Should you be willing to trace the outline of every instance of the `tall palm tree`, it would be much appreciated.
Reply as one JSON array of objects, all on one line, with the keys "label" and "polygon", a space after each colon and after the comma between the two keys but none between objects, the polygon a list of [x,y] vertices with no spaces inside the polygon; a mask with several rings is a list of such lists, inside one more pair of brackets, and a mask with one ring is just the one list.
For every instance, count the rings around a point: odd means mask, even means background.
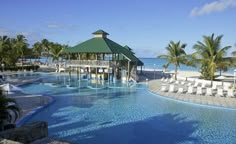
[{"label": "tall palm tree", "polygon": [[17,35],[15,40],[14,41],[14,46],[18,55],[20,56],[22,65],[22,70],[23,68],[23,60],[25,56],[25,52],[27,51],[28,45],[27,40],[24,35]]},{"label": "tall palm tree", "polygon": [[17,119],[19,117],[20,111],[19,107],[16,104],[15,100],[10,98],[8,98],[3,94],[1,88],[0,90],[0,131],[4,130],[4,125],[11,123],[14,123]]},{"label": "tall palm tree", "polygon": [[0,36],[0,62],[3,63],[4,63],[4,58],[5,60],[6,55],[5,55],[8,50],[9,50],[10,46],[10,38],[7,36]]},{"label": "tall palm tree", "polygon": [[171,63],[175,65],[175,80],[177,80],[177,74],[178,68],[180,65],[180,63],[185,63],[186,61],[186,54],[184,48],[185,50],[186,44],[181,44],[180,41],[176,42],[176,43],[172,41],[170,41],[170,42],[166,48],[166,50],[169,52],[165,55],[161,55],[157,57],[160,58],[164,58],[168,61],[167,62],[165,65],[167,68]]},{"label": "tall palm tree", "polygon": [[43,49],[42,44],[40,42],[36,42],[35,44],[34,42],[33,49],[34,53],[38,58],[39,61],[41,54],[42,56]]},{"label": "tall palm tree", "polygon": [[223,56],[225,56],[228,49],[232,47],[230,46],[226,46],[222,48],[221,45],[221,40],[223,36],[224,35],[217,36],[215,39],[214,34],[210,35],[212,36],[203,36],[203,42],[198,41],[193,47],[196,51],[193,55],[196,61],[199,62],[202,69],[202,74],[204,73],[208,73],[209,78],[205,77],[205,79],[210,79],[211,81],[211,86],[212,84],[215,76],[215,72],[217,68],[223,65],[226,66],[230,66],[230,64],[228,60]]},{"label": "tall palm tree", "polygon": [[232,55],[236,56],[236,51],[235,51],[231,53],[233,54]]},{"label": "tall palm tree", "polygon": [[[236,67],[236,51],[233,51],[232,54],[233,55],[232,62],[234,63],[233,67]],[[236,48],[236,43],[235,46]]]},{"label": "tall palm tree", "polygon": [[65,46],[63,46],[57,43],[50,43],[49,46],[50,50],[50,54],[53,59],[53,61],[56,61],[56,71],[59,72],[59,59],[62,55],[63,50],[64,52]]},{"label": "tall palm tree", "polygon": [[50,43],[47,39],[43,39],[42,41],[41,39],[41,45],[43,49],[43,55],[46,56],[46,60],[45,63],[49,62],[48,61],[48,59],[50,51],[49,45]]},{"label": "tall palm tree", "polygon": [[[233,50],[232,55],[236,57],[236,51],[234,51]],[[236,48],[236,44],[235,42],[235,46]]]}]

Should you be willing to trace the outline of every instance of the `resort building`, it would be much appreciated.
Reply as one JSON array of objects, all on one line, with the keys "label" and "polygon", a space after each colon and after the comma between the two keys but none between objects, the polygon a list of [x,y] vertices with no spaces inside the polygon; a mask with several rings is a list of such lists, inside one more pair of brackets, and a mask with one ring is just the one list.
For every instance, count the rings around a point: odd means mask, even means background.
[{"label": "resort building", "polygon": [[66,65],[72,70],[76,70],[80,78],[82,77],[90,79],[95,79],[112,81],[121,80],[124,82],[131,80],[137,81],[137,66],[143,66],[143,62],[138,59],[134,54],[131,48],[127,46],[123,46],[107,38],[109,34],[103,30],[99,30],[93,33],[94,37],[75,46],[67,49],[65,51],[69,56]]}]

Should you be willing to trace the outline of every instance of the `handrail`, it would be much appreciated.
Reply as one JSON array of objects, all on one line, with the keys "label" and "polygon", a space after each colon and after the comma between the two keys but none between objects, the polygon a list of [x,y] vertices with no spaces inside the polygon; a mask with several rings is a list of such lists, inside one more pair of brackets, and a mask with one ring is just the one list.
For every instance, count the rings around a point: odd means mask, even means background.
[{"label": "handrail", "polygon": [[82,66],[87,66],[85,65],[94,66],[106,67],[110,67],[114,66],[114,62],[112,61],[98,60],[68,60],[67,63],[67,65],[71,65]]}]

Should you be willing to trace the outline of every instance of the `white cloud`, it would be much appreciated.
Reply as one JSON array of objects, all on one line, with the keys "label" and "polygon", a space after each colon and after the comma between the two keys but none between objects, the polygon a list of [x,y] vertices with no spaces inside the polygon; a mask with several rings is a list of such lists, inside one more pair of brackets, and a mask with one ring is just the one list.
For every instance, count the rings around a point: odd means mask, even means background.
[{"label": "white cloud", "polygon": [[220,12],[230,8],[236,8],[236,0],[217,0],[219,1],[214,1],[210,3],[207,3],[201,7],[197,7],[193,8],[190,14],[190,16],[199,16],[212,13],[215,12]]},{"label": "white cloud", "polygon": [[62,27],[60,25],[55,23],[50,23],[52,24],[48,24],[47,27],[50,28],[57,28]]},{"label": "white cloud", "polygon": [[10,31],[4,28],[0,28],[0,36],[6,35],[10,35],[12,33]]},{"label": "white cloud", "polygon": [[67,30],[75,30],[79,28],[79,26],[77,25],[70,24],[58,23],[54,23],[56,22],[47,24],[47,27],[50,28],[57,28]]}]

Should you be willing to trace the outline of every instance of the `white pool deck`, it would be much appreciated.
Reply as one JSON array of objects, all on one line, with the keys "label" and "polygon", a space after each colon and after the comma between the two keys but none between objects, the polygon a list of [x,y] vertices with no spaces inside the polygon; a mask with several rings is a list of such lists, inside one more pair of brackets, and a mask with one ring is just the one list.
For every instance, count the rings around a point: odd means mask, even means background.
[{"label": "white pool deck", "polygon": [[[163,82],[159,79],[160,80],[152,80],[148,82],[148,89],[152,92],[161,96],[170,98],[182,101],[189,102],[206,105],[214,106],[218,106],[228,108],[236,108],[236,98],[234,97],[227,97],[227,93],[224,97],[214,95],[212,96],[207,96],[206,94],[200,95],[195,93],[191,94],[187,93],[188,92],[183,93],[173,92],[165,92],[161,91],[161,86],[166,84],[167,88],[169,84],[167,82],[167,84]],[[178,85],[176,85],[176,88],[178,88]]]}]

